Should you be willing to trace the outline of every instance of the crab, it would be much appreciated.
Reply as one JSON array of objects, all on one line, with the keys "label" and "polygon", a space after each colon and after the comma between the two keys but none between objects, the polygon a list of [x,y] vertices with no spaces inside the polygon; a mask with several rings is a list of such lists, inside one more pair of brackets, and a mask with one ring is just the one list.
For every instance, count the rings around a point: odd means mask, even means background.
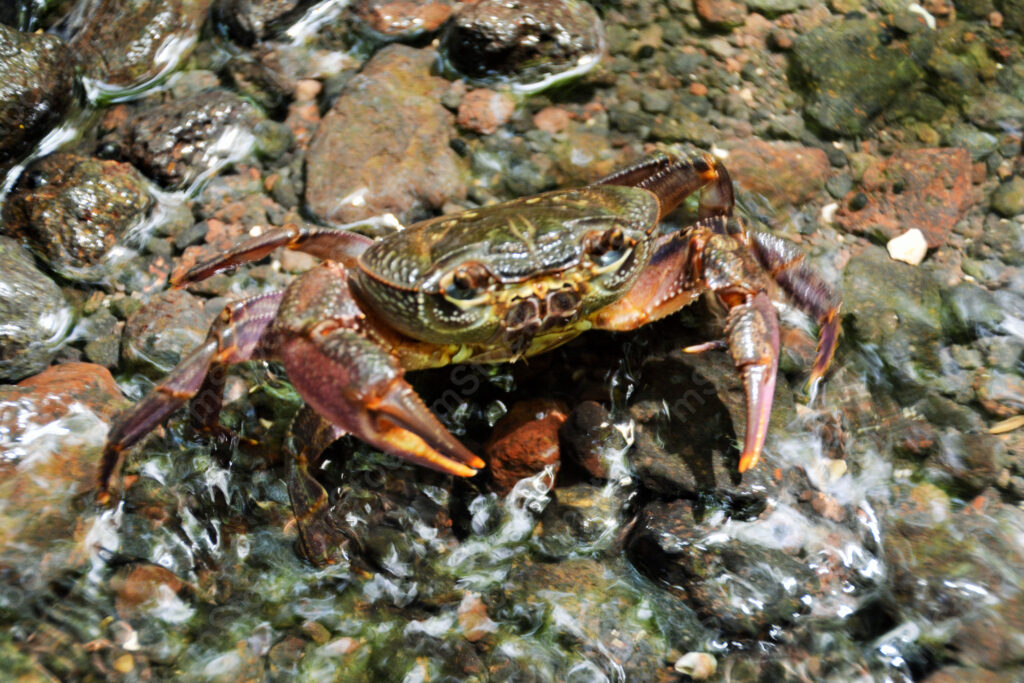
[{"label": "crab", "polygon": [[[744,385],[747,419],[738,467],[741,473],[756,465],[765,442],[776,379],[779,350],[778,317],[769,293],[780,290],[819,323],[819,338],[809,382],[817,385],[832,360],[839,332],[839,299],[793,243],[768,233],[749,230],[733,214],[733,186],[725,166],[709,153],[687,156],[662,153],[580,188],[554,191],[420,222],[376,241],[346,229],[290,225],[269,231],[171,280],[179,287],[263,257],[284,246],[322,259],[283,290],[229,304],[212,326],[206,340],[111,427],[99,472],[99,499],[109,502],[112,482],[126,450],[188,401],[199,426],[216,429],[228,365],[255,359],[277,359],[306,404],[292,424],[304,434],[288,461],[288,488],[305,554],[315,561],[327,561],[334,536],[327,518],[328,494],[311,472],[327,445],[348,433],[378,449],[423,466],[460,477],[471,477],[486,465],[441,424],[406,381],[404,372],[453,364],[515,361],[551,350],[589,329],[629,331],[672,314],[708,292],[725,308],[724,339],[686,348],[691,352],[727,348]],[[694,192],[700,192],[696,222],[662,235],[659,222]]]}]

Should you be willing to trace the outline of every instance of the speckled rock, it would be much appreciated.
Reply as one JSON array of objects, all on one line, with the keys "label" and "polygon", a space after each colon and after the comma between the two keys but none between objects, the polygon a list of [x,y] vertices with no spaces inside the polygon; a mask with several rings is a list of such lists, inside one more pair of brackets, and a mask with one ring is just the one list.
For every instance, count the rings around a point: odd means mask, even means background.
[{"label": "speckled rock", "polygon": [[452,13],[452,4],[446,0],[360,0],[352,5],[352,12],[362,23],[365,28],[383,38],[393,40],[412,40],[438,31]]},{"label": "speckled rock", "polygon": [[216,26],[240,45],[251,46],[257,41],[271,37],[277,31],[288,26],[297,19],[311,6],[315,4],[315,0],[215,0],[211,9],[211,14]]},{"label": "speckled rock", "polygon": [[949,232],[979,198],[972,188],[971,154],[965,149],[938,148],[930,149],[904,150],[886,160],[872,164],[864,171],[859,187],[848,193],[835,217],[835,223],[847,231],[875,236],[886,241],[901,234],[910,228],[918,228],[925,236],[929,249],[945,244]]},{"label": "speckled rock", "polygon": [[122,339],[122,353],[125,361],[140,368],[155,378],[160,378],[172,370],[184,355],[188,353],[204,339],[213,318],[219,311],[208,312],[202,299],[181,290],[169,290],[153,298],[129,317],[126,323]]},{"label": "speckled rock", "polygon": [[458,124],[465,128],[481,134],[493,134],[503,125],[508,122],[515,110],[515,104],[513,100],[504,94],[485,89],[475,89],[466,94],[459,105],[458,114]]},{"label": "speckled rock", "polygon": [[583,0],[483,0],[478,3],[463,3],[458,7],[442,37],[441,52],[447,63],[463,74],[475,79],[508,79],[527,87],[536,86],[546,79],[568,71],[584,63],[596,63],[604,44],[603,26],[594,9]]},{"label": "speckled rock", "polygon": [[13,239],[0,236],[0,284],[4,293],[0,298],[0,318],[4,323],[0,328],[0,379],[10,381],[19,379],[40,371],[47,366],[70,329],[74,317],[58,286],[37,269],[26,251]]},{"label": "speckled rock", "polygon": [[120,145],[121,155],[166,188],[179,189],[187,186],[202,175],[220,167],[228,160],[236,160],[245,154],[255,142],[254,130],[263,117],[256,108],[233,93],[218,90],[201,93],[146,109],[126,123]]},{"label": "speckled rock", "polygon": [[130,164],[84,157],[68,153],[57,153],[37,161],[29,166],[5,204],[3,212],[3,228],[5,232],[20,239],[42,257],[54,269],[67,277],[89,281],[102,280],[106,272],[104,260],[131,228],[139,225],[147,216],[154,203],[144,180]]},{"label": "speckled rock", "polygon": [[850,136],[861,133],[869,121],[891,102],[924,76],[922,65],[930,48],[928,44],[913,37],[903,40],[882,41],[887,30],[879,19],[851,19],[820,26],[796,39],[791,55],[798,83],[807,93],[806,111],[825,131]]},{"label": "speckled rock", "polygon": [[28,152],[37,141],[59,122],[72,100],[73,70],[74,63],[71,53],[59,37],[47,34],[35,35],[26,34],[0,24],[0,172],[5,170]]},{"label": "speckled rock", "polygon": [[93,82],[87,87],[94,90],[91,94],[94,99],[105,91],[118,92],[143,84],[168,72],[189,54],[198,36],[211,0],[96,0],[82,18],[69,43],[80,57],[84,72]]},{"label": "speckled rock", "polygon": [[393,45],[378,52],[351,81],[321,122],[311,142],[306,164],[306,200],[310,210],[319,219],[328,223],[346,223],[390,212],[404,222],[423,215],[426,210],[440,208],[447,200],[465,198],[466,190],[461,161],[448,144],[454,135],[452,116],[438,101],[447,83],[429,74],[436,57],[432,51]]},{"label": "speckled rock", "polygon": [[764,141],[757,139],[750,139],[732,148],[726,163],[734,181],[743,190],[763,195],[776,207],[788,205],[798,206],[814,197],[823,189],[830,170],[830,165],[827,156],[822,150],[793,143]]}]

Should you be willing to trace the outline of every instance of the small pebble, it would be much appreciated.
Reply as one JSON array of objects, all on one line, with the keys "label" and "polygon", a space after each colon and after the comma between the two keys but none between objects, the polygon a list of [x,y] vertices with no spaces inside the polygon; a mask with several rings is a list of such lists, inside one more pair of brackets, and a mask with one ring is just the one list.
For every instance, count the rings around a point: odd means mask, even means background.
[{"label": "small pebble", "polygon": [[919,265],[925,258],[927,251],[927,242],[922,232],[918,228],[913,228],[900,235],[888,241],[886,247],[891,258],[912,265]]},{"label": "small pebble", "polygon": [[715,657],[709,654],[700,652],[689,652],[676,661],[674,667],[677,672],[690,676],[693,680],[704,680],[709,678],[714,675],[717,669],[717,661]]}]

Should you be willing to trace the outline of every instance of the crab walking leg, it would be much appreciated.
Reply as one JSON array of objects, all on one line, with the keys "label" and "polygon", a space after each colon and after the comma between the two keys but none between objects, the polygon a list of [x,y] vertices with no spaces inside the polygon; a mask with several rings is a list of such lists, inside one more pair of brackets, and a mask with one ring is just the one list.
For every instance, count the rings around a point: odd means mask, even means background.
[{"label": "crab walking leg", "polygon": [[173,279],[172,283],[176,288],[200,281],[223,270],[259,260],[280,247],[301,251],[322,259],[339,261],[348,264],[353,263],[374,240],[347,230],[288,224],[283,227],[270,230],[260,236],[244,241],[226,253],[208,261],[196,265],[179,277]]},{"label": "crab walking leg", "polygon": [[154,387],[141,401],[119,417],[109,431],[98,474],[98,500],[108,502],[111,478],[119,469],[125,451],[189,400],[193,400],[193,416],[206,425],[212,424],[220,410],[227,365],[249,360],[258,350],[268,327],[275,317],[284,292],[275,292],[258,296],[228,305],[211,328],[205,341],[184,358],[170,375]]},{"label": "crab walking leg", "polygon": [[329,502],[328,492],[309,470],[317,463],[329,445],[346,434],[344,430],[332,424],[315,412],[308,404],[301,408],[292,421],[289,431],[291,435],[286,444],[287,482],[289,494],[299,533],[300,542],[308,559],[315,564],[322,565],[330,562],[333,550],[339,546],[339,533],[334,531],[327,517]]},{"label": "crab walking leg", "polygon": [[815,269],[803,262],[804,255],[795,244],[783,238],[759,231],[749,231],[747,238],[757,259],[800,308],[815,318],[819,326],[819,335],[816,356],[808,383],[809,387],[814,390],[829,367],[836,348],[839,331],[839,311],[841,303],[838,296]]},{"label": "crab walking leg", "polygon": [[598,312],[590,321],[598,329],[629,330],[669,315],[690,303],[705,291],[712,291],[728,310],[725,342],[711,342],[686,349],[693,353],[727,346],[743,379],[747,408],[747,425],[739,467],[742,473],[757,463],[764,443],[773,401],[779,351],[779,332],[776,312],[765,292],[767,285],[761,269],[738,240],[724,233],[726,217],[718,216],[701,220],[692,229],[662,237],[647,268],[625,297]]},{"label": "crab walking leg", "polygon": [[699,217],[717,215],[731,215],[734,201],[731,179],[723,165],[714,157],[708,154],[685,158],[661,154],[598,180],[594,185],[615,185],[636,187],[650,191],[657,197],[660,205],[659,220],[678,207],[685,198],[701,189],[699,203]]}]

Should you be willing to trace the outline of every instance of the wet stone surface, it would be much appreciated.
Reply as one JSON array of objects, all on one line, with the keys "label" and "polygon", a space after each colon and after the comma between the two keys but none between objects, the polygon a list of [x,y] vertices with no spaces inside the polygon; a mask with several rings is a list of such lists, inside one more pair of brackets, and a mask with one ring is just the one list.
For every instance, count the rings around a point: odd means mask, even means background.
[{"label": "wet stone surface", "polygon": [[241,158],[254,143],[254,129],[262,117],[258,110],[240,97],[225,91],[204,92],[147,109],[137,114],[113,135],[120,140],[120,154],[163,187],[170,189],[184,189],[203,175],[214,171],[228,160]]},{"label": "wet stone surface", "polygon": [[104,260],[118,244],[125,246],[127,234],[131,229],[141,227],[154,201],[141,175],[129,164],[57,152],[28,166],[3,207],[3,228],[6,233],[17,237],[39,255],[55,270],[65,276],[86,281],[101,280],[105,274]]},{"label": "wet stone surface", "polygon": [[141,85],[174,67],[177,61],[185,57],[195,42],[210,0],[128,0],[101,0],[89,6],[89,11],[71,23],[69,44],[79,57],[85,74],[96,82],[95,86],[102,92],[109,89],[113,93]]},{"label": "wet stone surface", "polygon": [[[335,0],[91,1],[0,3],[1,41],[0,168],[29,162],[28,173],[4,175],[0,248],[0,380],[0,421],[0,659],[8,679],[65,680],[686,680],[685,662],[716,662],[710,681],[1024,681],[1024,557],[1024,226],[1021,197],[1024,58],[1018,34],[1024,16],[1011,0],[911,3],[804,0],[547,1]],[[735,467],[747,419],[740,374],[727,351],[681,352],[726,335],[725,306],[743,295],[705,296],[664,319],[627,332],[589,331],[558,348],[513,364],[451,366],[406,374],[426,405],[469,450],[491,461],[479,476],[462,479],[416,467],[347,436],[309,457],[310,495],[303,499],[291,454],[312,437],[289,429],[303,404],[280,362],[256,360],[229,368],[219,430],[196,430],[185,407],[161,420],[127,451],[110,507],[94,502],[96,468],[115,414],[134,404],[199,342],[226,303],[289,286],[317,264],[312,255],[281,248],[179,291],[169,287],[170,276],[291,222],[303,228],[365,220],[353,229],[376,237],[418,220],[590,182],[658,151],[719,155],[735,182],[736,214],[749,227],[786,237],[842,298],[839,349],[823,383],[805,386],[816,351],[816,324],[771,286],[780,320],[780,370],[764,453],[742,476]],[[886,245],[914,227],[926,242],[914,266],[891,258]],[[696,195],[662,221],[661,232],[685,229],[697,219]],[[314,524],[324,551],[313,554],[299,535]],[[246,332],[220,331],[226,358]]]},{"label": "wet stone surface", "polygon": [[19,32],[7,26],[0,25],[0,171],[5,171],[31,149],[33,145],[60,121],[71,102],[73,77],[73,55],[58,37],[50,35],[32,35]]},{"label": "wet stone surface", "polygon": [[460,5],[442,37],[441,51],[447,62],[459,72],[473,79],[502,78],[524,85],[529,85],[578,66],[582,60],[594,58],[602,49],[604,41],[602,23],[591,6],[576,0],[483,0],[478,3]]},{"label": "wet stone surface", "polygon": [[0,236],[0,271],[4,294],[0,301],[0,310],[4,324],[0,331],[0,377],[7,381],[18,380],[44,370],[58,350],[60,344],[71,328],[73,313],[57,285],[35,267],[29,254],[13,239]]}]

